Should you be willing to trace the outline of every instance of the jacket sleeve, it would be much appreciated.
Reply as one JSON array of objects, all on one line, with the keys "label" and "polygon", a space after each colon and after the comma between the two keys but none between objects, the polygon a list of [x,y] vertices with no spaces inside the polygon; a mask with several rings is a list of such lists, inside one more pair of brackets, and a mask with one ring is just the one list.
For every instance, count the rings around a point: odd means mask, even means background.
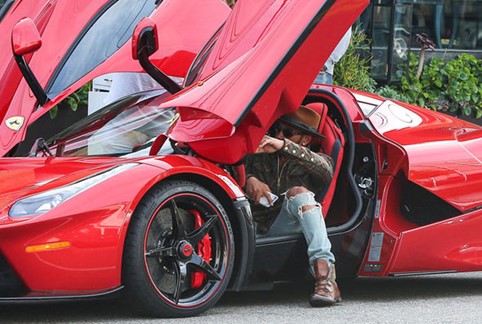
[{"label": "jacket sleeve", "polygon": [[302,165],[311,173],[316,176],[320,177],[326,183],[332,180],[333,174],[333,163],[331,157],[325,154],[321,153],[316,153],[312,151],[308,148],[295,143],[285,138],[285,143],[280,152],[286,156],[290,159],[296,159]]}]

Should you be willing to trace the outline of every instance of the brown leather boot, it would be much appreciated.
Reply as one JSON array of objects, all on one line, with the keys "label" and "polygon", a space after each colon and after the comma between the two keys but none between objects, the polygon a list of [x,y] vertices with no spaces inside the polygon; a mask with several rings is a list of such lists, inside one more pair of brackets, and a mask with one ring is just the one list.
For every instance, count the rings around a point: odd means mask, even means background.
[{"label": "brown leather boot", "polygon": [[329,268],[328,262],[322,259],[318,259],[314,261],[315,283],[315,289],[313,294],[309,298],[309,302],[311,306],[316,307],[330,306],[336,303],[341,301],[341,294],[336,283],[336,275],[335,266],[333,265]]}]

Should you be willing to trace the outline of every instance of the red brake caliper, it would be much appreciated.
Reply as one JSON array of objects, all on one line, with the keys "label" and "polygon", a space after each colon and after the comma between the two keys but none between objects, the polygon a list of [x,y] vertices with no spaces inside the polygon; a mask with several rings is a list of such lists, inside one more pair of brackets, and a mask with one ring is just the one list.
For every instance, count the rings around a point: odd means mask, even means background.
[{"label": "red brake caliper", "polygon": [[[212,256],[211,241],[210,235],[206,234],[197,245],[197,254],[207,262],[209,263]],[[191,274],[191,288],[200,288],[206,279],[206,273],[200,271],[196,271]],[[201,228],[204,222],[201,217],[199,212],[196,210],[191,210],[190,212],[194,217],[194,225],[195,229]]]}]

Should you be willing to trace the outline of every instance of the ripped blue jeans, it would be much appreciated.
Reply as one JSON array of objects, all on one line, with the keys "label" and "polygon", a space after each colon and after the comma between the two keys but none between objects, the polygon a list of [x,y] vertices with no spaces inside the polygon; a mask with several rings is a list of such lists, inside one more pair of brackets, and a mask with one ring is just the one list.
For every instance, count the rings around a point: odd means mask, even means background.
[{"label": "ripped blue jeans", "polygon": [[[331,243],[329,240],[324,219],[322,213],[320,204],[316,201],[312,192],[303,192],[289,198],[285,197],[282,208],[272,225],[269,231],[269,235],[279,235],[299,232],[303,233],[308,246],[307,252],[309,260],[311,266],[315,260],[320,258],[326,260],[330,266],[335,262],[335,258],[331,250]],[[314,205],[317,206],[302,213],[302,206],[311,206]]]}]

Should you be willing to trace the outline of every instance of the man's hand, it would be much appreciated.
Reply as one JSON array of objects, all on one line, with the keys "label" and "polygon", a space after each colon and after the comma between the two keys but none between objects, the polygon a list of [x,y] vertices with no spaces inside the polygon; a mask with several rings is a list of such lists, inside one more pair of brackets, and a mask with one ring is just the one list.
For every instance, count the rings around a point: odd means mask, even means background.
[{"label": "man's hand", "polygon": [[267,198],[270,205],[274,205],[270,195],[269,194],[271,191],[268,185],[255,177],[251,176],[246,180],[246,184],[245,188],[248,195],[252,200],[254,200],[256,205],[258,205],[261,197],[264,196]]},{"label": "man's hand", "polygon": [[273,153],[279,151],[284,145],[284,140],[279,139],[265,135],[261,141],[256,151],[256,153]]}]

